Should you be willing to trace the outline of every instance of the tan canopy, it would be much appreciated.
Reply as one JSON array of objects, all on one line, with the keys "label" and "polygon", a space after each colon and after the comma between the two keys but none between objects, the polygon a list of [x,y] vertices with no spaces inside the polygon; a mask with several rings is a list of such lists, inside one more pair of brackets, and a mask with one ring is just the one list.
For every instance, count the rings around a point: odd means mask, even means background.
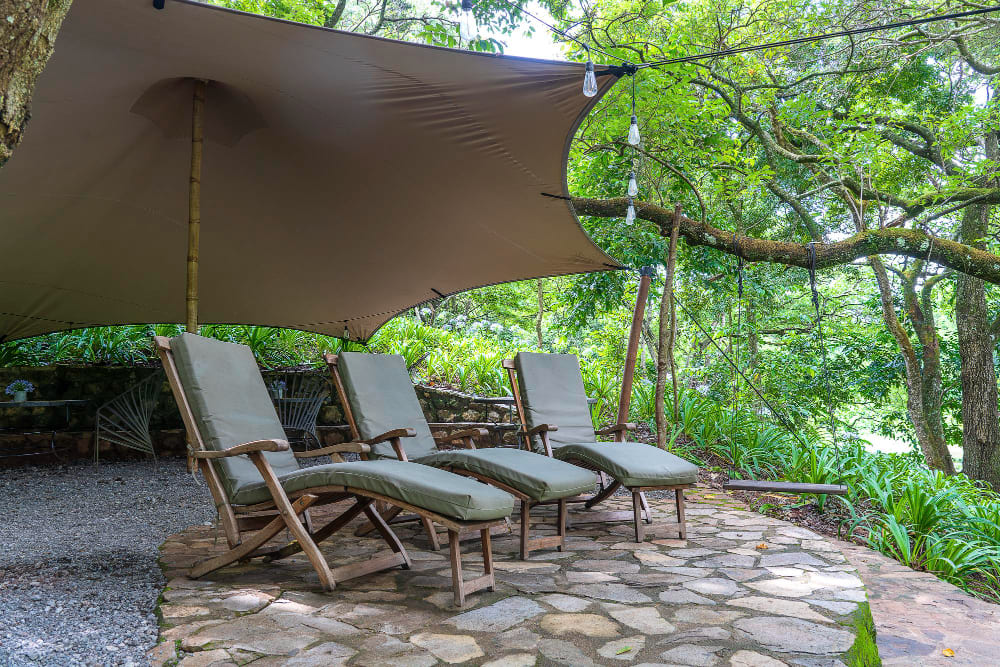
[{"label": "tan canopy", "polygon": [[588,239],[566,200],[565,168],[571,137],[590,107],[618,78],[613,74],[599,76],[600,95],[590,100],[582,95],[583,65],[459,52],[316,28],[175,0],[156,11],[149,0],[87,0],[74,3],[37,88],[25,139],[0,176],[0,340],[92,325],[184,321],[186,251],[193,80],[207,79],[204,160],[201,184],[200,322],[282,326],[365,339],[397,312],[438,296],[499,282],[620,267]]}]

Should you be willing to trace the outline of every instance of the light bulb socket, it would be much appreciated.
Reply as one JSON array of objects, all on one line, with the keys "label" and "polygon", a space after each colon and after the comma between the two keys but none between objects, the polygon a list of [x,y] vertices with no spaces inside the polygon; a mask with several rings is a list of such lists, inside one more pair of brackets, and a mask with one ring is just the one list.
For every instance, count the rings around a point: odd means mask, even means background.
[{"label": "light bulb socket", "polygon": [[471,11],[473,7],[473,3],[472,0],[461,0],[461,9],[464,11]]},{"label": "light bulb socket", "polygon": [[637,116],[633,114],[631,117],[631,124],[633,125],[637,125]]},{"label": "light bulb socket", "polygon": [[589,72],[593,73],[594,71],[594,65],[592,61],[588,60],[586,64],[586,72]]}]

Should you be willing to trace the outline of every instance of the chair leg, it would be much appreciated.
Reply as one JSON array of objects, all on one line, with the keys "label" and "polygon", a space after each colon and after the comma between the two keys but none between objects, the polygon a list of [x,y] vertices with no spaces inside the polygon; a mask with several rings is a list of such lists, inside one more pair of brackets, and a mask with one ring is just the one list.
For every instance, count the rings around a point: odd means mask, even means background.
[{"label": "chair leg", "polygon": [[462,564],[460,544],[458,531],[453,530],[449,530],[449,553],[452,572],[452,576],[454,599],[456,606],[460,607],[464,606],[465,600],[464,581],[462,573]]},{"label": "chair leg", "polygon": [[645,495],[642,491],[639,495],[642,507],[645,516],[645,520],[647,524],[652,524],[651,514],[651,510]]},{"label": "chair leg", "polygon": [[[381,501],[376,501],[376,511],[388,522],[392,522],[390,521],[403,511],[400,507],[391,506]],[[369,522],[366,522],[356,530],[354,534],[359,537],[367,535],[375,530],[375,526]]]},{"label": "chair leg", "polygon": [[[373,510],[370,505],[366,505],[363,510],[380,534],[394,552],[401,554],[403,561],[402,568],[407,570],[411,568],[411,561],[402,543],[396,535],[378,513]],[[359,501],[363,499],[359,498]]]},{"label": "chair leg", "polygon": [[686,539],[686,524],[684,498],[684,490],[679,488],[675,490],[675,496],[680,539]]},{"label": "chair leg", "polygon": [[481,540],[484,568],[484,576],[489,578],[489,582],[485,589],[491,591],[495,591],[495,586],[493,562],[491,543],[491,530],[488,528],[481,530]]},{"label": "chair leg", "polygon": [[621,486],[621,482],[614,480],[611,484],[605,487],[597,494],[585,502],[585,507],[589,509],[604,501],[616,492]]},{"label": "chair leg", "polygon": [[[436,530],[432,521],[424,517],[421,517],[421,522],[430,541],[432,550],[439,551],[441,547]],[[458,534],[456,531],[455,535],[456,543]],[[449,531],[449,535],[451,535],[451,531]]]},{"label": "chair leg", "polygon": [[560,538],[560,542],[556,549],[560,552],[564,550],[567,531],[567,503],[565,499],[560,499],[558,503],[558,508],[557,519],[558,523],[557,530]]},{"label": "chair leg", "polygon": [[640,492],[634,490],[632,494],[635,531],[635,540],[638,544],[644,541],[644,526],[641,514],[641,509]]},{"label": "chair leg", "polygon": [[521,503],[520,516],[521,523],[520,530],[520,560],[526,560],[530,552],[528,545],[530,530],[530,505],[528,501],[522,499]]}]

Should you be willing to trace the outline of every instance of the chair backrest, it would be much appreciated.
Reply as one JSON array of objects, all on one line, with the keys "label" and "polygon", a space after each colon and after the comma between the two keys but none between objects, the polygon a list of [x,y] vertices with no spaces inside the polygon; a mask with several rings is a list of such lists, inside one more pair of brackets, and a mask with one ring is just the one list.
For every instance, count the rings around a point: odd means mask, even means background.
[{"label": "chair backrest", "polygon": [[[417,459],[438,450],[411,381],[402,356],[345,352],[338,355],[336,364],[331,366],[345,393],[350,409],[348,414],[355,437],[366,440],[395,429],[413,428],[417,435],[400,440],[409,459]],[[373,445],[372,453],[378,457],[397,458],[389,442]]]},{"label": "chair backrest", "polygon": [[519,352],[514,359],[520,393],[524,409],[523,421],[530,428],[543,423],[557,426],[559,430],[549,433],[549,441],[552,447],[568,444],[597,442],[577,355],[542,353]]},{"label": "chair backrest", "polygon": [[[248,347],[187,333],[183,333],[169,342],[181,391],[186,399],[202,446],[208,450],[221,450],[252,441],[267,439],[285,440],[285,435],[253,355]],[[248,456],[235,456],[212,461],[230,500],[242,486],[260,482],[263,478]],[[291,450],[279,452],[265,452],[265,457],[278,476],[299,469]]]}]

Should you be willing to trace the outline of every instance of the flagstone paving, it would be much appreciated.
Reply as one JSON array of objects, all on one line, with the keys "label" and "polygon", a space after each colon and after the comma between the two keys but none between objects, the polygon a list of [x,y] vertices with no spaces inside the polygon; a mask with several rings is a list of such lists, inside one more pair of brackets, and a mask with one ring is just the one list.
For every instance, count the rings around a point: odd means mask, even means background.
[{"label": "flagstone paving", "polygon": [[[182,575],[193,562],[224,549],[213,527],[197,526],[171,537],[160,548],[168,583],[159,610],[162,618],[161,643],[149,654],[154,665],[179,663],[182,667],[237,665],[425,665],[465,663],[487,665],[697,665],[836,667],[849,663],[859,624],[869,619],[863,582],[838,548],[816,533],[748,511],[727,495],[696,489],[688,497],[689,539],[677,539],[669,501],[651,499],[654,519],[644,544],[630,542],[630,524],[573,524],[565,552],[537,551],[525,562],[517,560],[517,533],[494,538],[497,590],[472,595],[462,610],[453,606],[449,566],[445,553],[428,551],[428,540],[409,523],[395,527],[413,559],[412,570],[393,570],[345,582],[329,595],[319,591],[317,577],[303,556],[268,564],[257,561],[230,567],[195,582]],[[321,546],[333,564],[369,558],[383,543],[344,531]],[[468,542],[464,557],[468,577],[477,576],[476,542]],[[630,509],[630,501],[613,499],[603,509]]]}]

